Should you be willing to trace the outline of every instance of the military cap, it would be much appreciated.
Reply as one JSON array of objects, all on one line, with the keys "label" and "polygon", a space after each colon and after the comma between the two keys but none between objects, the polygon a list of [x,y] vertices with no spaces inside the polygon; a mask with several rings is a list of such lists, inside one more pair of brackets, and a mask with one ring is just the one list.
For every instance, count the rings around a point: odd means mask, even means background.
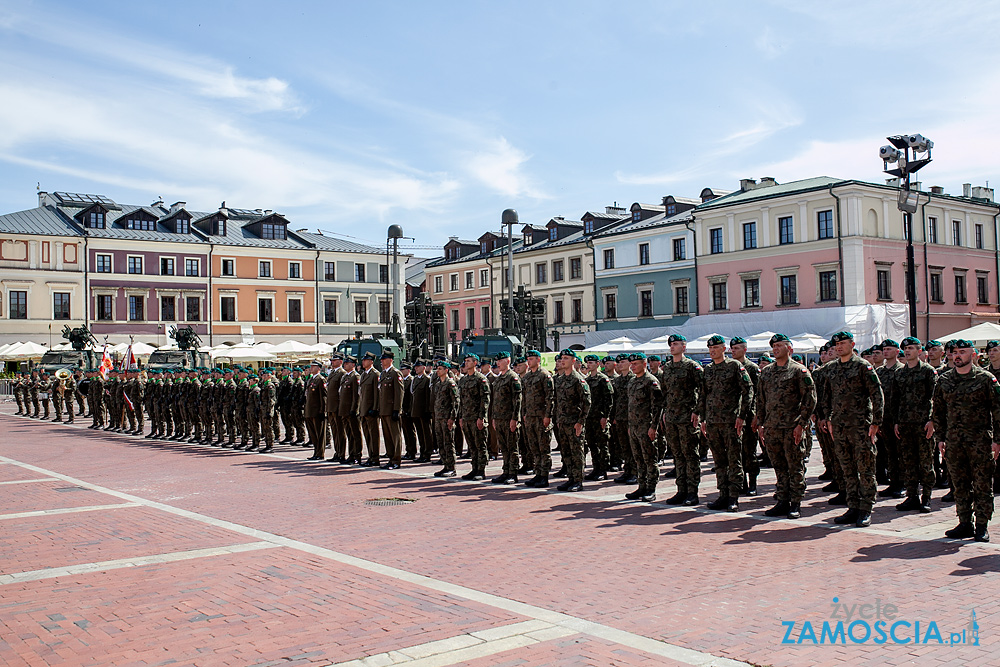
[{"label": "military cap", "polygon": [[616,358],[616,362],[627,361],[629,360],[630,355],[627,353],[619,353]]},{"label": "military cap", "polygon": [[803,359],[802,355],[798,354],[793,354],[792,357],[793,360],[799,363],[803,363]]},{"label": "military cap", "polygon": [[468,359],[472,359],[478,363],[480,361],[480,357],[476,354],[471,352],[468,352],[463,355],[462,359],[463,363]]},{"label": "military cap", "polygon": [[412,366],[410,362],[405,361],[400,364],[401,369],[412,369]]},{"label": "military cap", "polygon": [[854,341],[854,337],[852,333],[847,331],[841,331],[834,334],[831,338],[831,342],[835,344],[841,341],[848,340]]},{"label": "military cap", "polygon": [[501,351],[495,355],[495,360],[499,361],[498,360],[506,358],[510,358],[510,354],[509,353],[505,351]]},{"label": "military cap", "polygon": [[646,360],[646,355],[641,352],[630,353],[628,357],[629,361]]},{"label": "military cap", "polygon": [[952,340],[955,349],[964,348],[976,348],[973,342],[967,339],[958,339],[953,341]]},{"label": "military cap", "polygon": [[514,365],[520,364],[522,363],[526,363],[526,357],[524,356],[517,356],[513,361]]},{"label": "military cap", "polygon": [[249,375],[248,377],[252,379],[257,379],[258,377],[258,375],[254,373],[249,373]]},{"label": "military cap", "polygon": [[566,349],[561,350],[558,356],[562,357],[567,356],[571,357],[579,361],[580,359],[579,355],[573,350],[568,348],[564,348]]},{"label": "military cap", "polygon": [[671,334],[668,338],[668,344],[675,342],[688,342],[685,336],[681,334]]},{"label": "military cap", "polygon": [[423,366],[426,366],[427,364],[426,360],[419,358],[413,362],[413,367],[415,368]]},{"label": "military cap", "polygon": [[344,363],[349,363],[354,364],[358,363],[355,357],[349,355],[345,355],[344,358]]},{"label": "military cap", "polygon": [[321,362],[318,360],[313,360],[310,365],[311,366],[315,366],[322,367],[322,362]]},{"label": "military cap", "polygon": [[600,358],[598,355],[594,354],[588,354],[583,358],[584,362],[589,362],[591,361],[600,362]]},{"label": "military cap", "polygon": [[199,372],[203,375],[211,374],[209,373],[212,371],[208,370],[210,369],[204,368]]},{"label": "military cap", "polygon": [[436,362],[436,366],[445,368],[447,369],[452,367],[451,363],[444,359],[438,359]]},{"label": "military cap", "polygon": [[344,355],[338,352],[332,352],[330,355],[330,359],[333,360],[342,360],[344,359]]},{"label": "military cap", "polygon": [[910,336],[903,338],[900,344],[900,348],[904,348],[911,345],[915,345],[919,348],[922,344],[919,338]]},{"label": "military cap", "polygon": [[777,342],[791,342],[788,336],[780,333],[775,333],[769,340],[769,345],[772,346]]},{"label": "military cap", "polygon": [[759,358],[769,363],[773,362],[773,358],[769,355],[768,354],[764,354]]},{"label": "military cap", "polygon": [[528,350],[525,356],[527,358],[532,357],[536,357],[541,358],[541,354],[538,350],[534,349],[530,349],[532,350]]},{"label": "military cap", "polygon": [[925,351],[931,349],[929,348],[935,347],[942,346],[941,342],[937,340],[928,340],[924,346]]},{"label": "military cap", "polygon": [[900,347],[899,343],[892,339],[888,339],[883,340],[882,343],[877,346],[881,349],[888,347],[898,348]]},{"label": "military cap", "polygon": [[710,337],[707,341],[707,346],[711,347],[717,345],[725,345],[725,339],[720,335],[717,334]]},{"label": "military cap", "polygon": [[362,360],[366,359],[374,361],[376,357],[374,353],[369,351],[370,352],[367,352],[363,355]]},{"label": "military cap", "polygon": [[608,355],[601,359],[602,364],[603,363],[607,363],[616,362],[616,358],[612,355]]},{"label": "military cap", "polygon": [[647,360],[651,362],[656,361],[656,362],[660,362],[661,360],[660,356],[655,354],[651,354],[653,355],[648,355]]},{"label": "military cap", "polygon": [[736,345],[739,344],[746,344],[747,342],[744,338],[739,336],[734,336],[730,341],[730,346]]},{"label": "military cap", "polygon": [[819,350],[820,352],[824,352],[828,351],[831,347],[830,343],[828,341],[821,346],[820,346]]},{"label": "military cap", "polygon": [[1000,347],[1000,341],[996,340],[991,340],[987,343],[986,347],[986,351],[988,352],[994,348],[999,347]]},{"label": "military cap", "polygon": [[947,341],[944,345],[945,350],[951,350],[955,348],[956,346],[956,340],[954,339],[950,339],[952,340]]},{"label": "military cap", "polygon": [[390,350],[386,350],[381,353],[380,359],[394,359],[394,353]]}]

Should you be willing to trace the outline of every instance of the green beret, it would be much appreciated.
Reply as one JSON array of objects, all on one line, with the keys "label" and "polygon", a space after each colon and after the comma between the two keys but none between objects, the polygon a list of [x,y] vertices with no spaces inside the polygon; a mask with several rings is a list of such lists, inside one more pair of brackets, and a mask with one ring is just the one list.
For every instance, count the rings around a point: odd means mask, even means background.
[{"label": "green beret", "polygon": [[854,341],[854,337],[852,333],[847,331],[841,331],[834,334],[831,338],[831,342],[835,344],[841,341],[848,340]]},{"label": "green beret", "polygon": [[477,363],[480,361],[480,357],[474,353],[469,352],[464,355],[462,359],[463,363],[469,359],[474,359]]},{"label": "green beret", "polygon": [[717,334],[710,337],[707,342],[707,346],[725,345],[725,339],[720,335]]},{"label": "green beret", "polygon": [[929,340],[925,343],[924,348],[926,351],[933,347],[939,347],[943,344],[938,340]]},{"label": "green beret", "polygon": [[538,350],[534,349],[530,349],[532,350],[528,350],[525,356],[527,358],[532,357],[536,357],[541,358],[541,354]]},{"label": "green beret", "polygon": [[515,358],[513,362],[515,365],[523,363],[526,363],[526,357],[524,356],[520,356]]},{"label": "green beret", "polygon": [[887,347],[898,348],[900,347],[899,343],[892,339],[886,339],[878,346],[881,350]]},{"label": "green beret", "polygon": [[647,355],[647,360],[651,362],[655,361],[660,363],[661,359],[657,354]]},{"label": "green beret", "polygon": [[964,348],[970,348],[975,349],[975,346],[973,342],[967,339],[958,339],[953,341],[952,340],[955,349]]},{"label": "green beret", "polygon": [[746,344],[747,342],[745,339],[739,336],[734,336],[730,341],[730,346],[736,345],[739,344]]},{"label": "green beret", "polygon": [[803,359],[802,355],[798,354],[793,354],[792,357],[793,360],[799,363],[803,363]]},{"label": "green beret", "polygon": [[900,346],[902,349],[908,346],[913,345],[917,346],[918,348],[922,346],[922,343],[919,338],[909,336],[901,340]]},{"label": "green beret", "polygon": [[769,363],[773,362],[773,358],[766,354],[764,354],[759,358]]},{"label": "green beret", "polygon": [[685,336],[681,334],[671,334],[668,338],[668,344],[675,342],[688,342]]},{"label": "green beret", "polygon": [[945,350],[951,350],[955,348],[956,340],[952,339],[947,341],[944,345]]},{"label": "green beret", "polygon": [[778,333],[772,336],[769,340],[769,345],[772,346],[777,342],[791,342],[788,336],[784,334]]},{"label": "green beret", "polygon": [[509,353],[505,351],[501,351],[495,355],[495,360],[498,361],[501,359],[510,358],[510,354]]},{"label": "green beret", "polygon": [[1000,347],[1000,341],[996,340],[992,340],[987,343],[986,347],[986,351],[988,352],[994,348],[999,347]]},{"label": "green beret", "polygon": [[637,352],[629,354],[629,361],[646,360],[646,355],[641,352]]},{"label": "green beret", "polygon": [[628,361],[630,357],[631,356],[627,353],[619,353],[616,358],[616,362]]},{"label": "green beret", "polygon": [[437,360],[436,365],[438,367],[444,368],[448,369],[451,368],[451,363],[446,360]]},{"label": "green beret", "polygon": [[614,356],[610,355],[604,357],[601,361],[603,363],[612,363],[616,362],[616,360]]},{"label": "green beret", "polygon": [[583,358],[584,362],[588,362],[592,361],[596,362],[600,362],[600,358],[598,355],[594,354],[588,354]]}]

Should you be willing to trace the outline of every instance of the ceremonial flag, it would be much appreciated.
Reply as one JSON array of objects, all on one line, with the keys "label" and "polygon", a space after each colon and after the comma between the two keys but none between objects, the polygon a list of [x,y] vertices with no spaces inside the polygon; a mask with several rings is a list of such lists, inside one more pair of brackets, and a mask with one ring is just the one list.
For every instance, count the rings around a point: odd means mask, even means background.
[{"label": "ceremonial flag", "polygon": [[107,379],[109,373],[114,367],[111,357],[108,353],[106,342],[105,344],[99,371],[103,380]]}]

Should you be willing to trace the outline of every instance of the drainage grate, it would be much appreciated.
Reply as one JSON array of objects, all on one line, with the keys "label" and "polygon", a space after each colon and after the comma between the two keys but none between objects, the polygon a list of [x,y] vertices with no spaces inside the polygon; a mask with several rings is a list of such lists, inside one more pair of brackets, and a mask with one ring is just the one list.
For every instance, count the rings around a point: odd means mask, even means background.
[{"label": "drainage grate", "polygon": [[404,498],[400,498],[379,498],[369,499],[365,501],[365,504],[371,506],[383,506],[406,505],[415,502],[415,499]]},{"label": "drainage grate", "polygon": [[87,490],[85,487],[75,486],[70,486],[68,487],[58,487],[54,489],[55,491],[62,492],[72,491]]}]

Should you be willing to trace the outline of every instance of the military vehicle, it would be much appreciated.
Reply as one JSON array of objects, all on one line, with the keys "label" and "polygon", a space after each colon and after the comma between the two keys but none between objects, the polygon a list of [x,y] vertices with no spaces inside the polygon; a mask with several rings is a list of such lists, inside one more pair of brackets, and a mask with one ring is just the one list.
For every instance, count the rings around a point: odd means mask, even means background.
[{"label": "military vehicle", "polygon": [[200,339],[191,326],[183,328],[171,327],[167,334],[177,343],[177,349],[158,349],[151,353],[146,368],[177,370],[211,366],[211,358],[207,352],[198,352],[201,343]]},{"label": "military vehicle", "polygon": [[343,340],[337,347],[337,351],[342,354],[351,356],[359,359],[370,351],[379,359],[384,351],[391,351],[394,355],[394,362],[397,367],[404,358],[405,348],[397,341],[391,338],[379,338],[355,336]]},{"label": "military vehicle", "polygon": [[70,342],[73,349],[60,351],[54,350],[44,353],[37,369],[52,373],[60,369],[66,369],[72,371],[78,368],[85,371],[98,368],[100,364],[100,353],[94,351],[94,347],[98,346],[98,342],[86,326],[71,328],[67,325],[63,327],[62,336]]}]

